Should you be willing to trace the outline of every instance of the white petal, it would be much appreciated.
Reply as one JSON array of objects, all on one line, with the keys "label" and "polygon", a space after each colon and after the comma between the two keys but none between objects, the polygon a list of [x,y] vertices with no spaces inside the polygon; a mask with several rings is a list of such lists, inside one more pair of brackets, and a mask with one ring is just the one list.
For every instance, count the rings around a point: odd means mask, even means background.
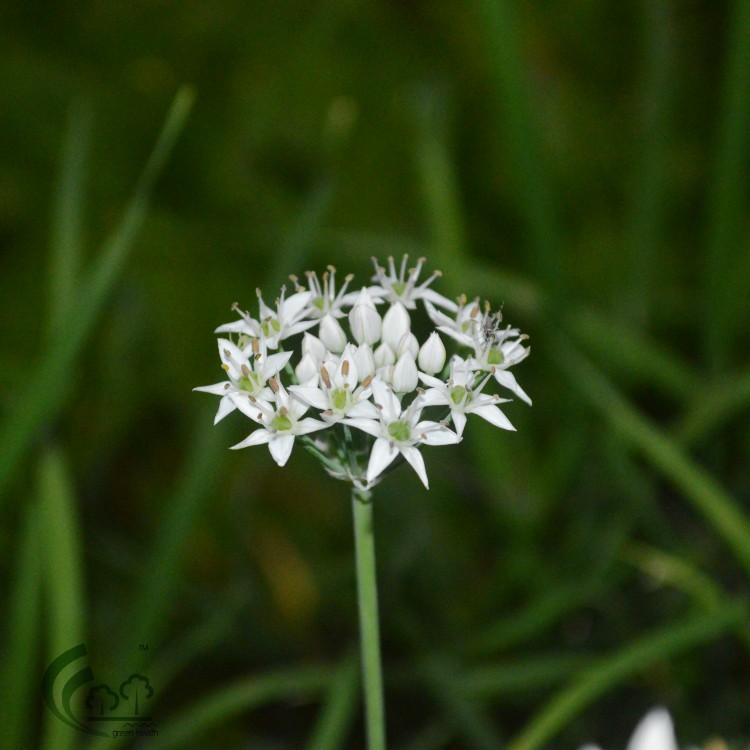
[{"label": "white petal", "polygon": [[388,385],[377,379],[372,381],[373,397],[374,403],[383,407],[383,414],[387,422],[395,421],[400,416],[401,412],[400,403],[391,389]]},{"label": "white petal", "polygon": [[244,364],[249,367],[249,363],[246,357],[238,347],[228,339],[221,338],[217,340],[221,361],[229,367],[228,373],[234,380],[238,380],[243,375],[241,367]]},{"label": "white petal", "polygon": [[257,402],[252,402],[246,394],[239,393],[235,393],[232,397],[235,406],[244,414],[256,422],[260,423],[260,417],[261,411],[258,406]]},{"label": "white petal", "polygon": [[469,407],[469,413],[476,414],[497,427],[508,430],[515,431],[515,429],[507,418],[497,406],[488,404],[473,408]]},{"label": "white petal", "polygon": [[206,386],[196,387],[192,389],[193,391],[204,392],[209,393],[215,395],[225,395],[227,388],[227,380],[222,382],[211,385]]},{"label": "white petal", "polygon": [[426,489],[429,489],[429,485],[423,458],[419,450],[412,446],[405,446],[400,449],[400,451],[405,458],[414,469],[423,483]]},{"label": "white petal", "polygon": [[367,474],[367,481],[371,482],[384,471],[384,470],[395,459],[399,452],[397,448],[389,441],[381,437],[376,440],[373,446],[368,465]]},{"label": "white petal", "polygon": [[411,353],[406,351],[399,359],[394,368],[392,380],[394,391],[401,394],[410,393],[416,389],[418,382],[418,374],[416,364]]},{"label": "white petal", "polygon": [[454,312],[458,310],[457,304],[449,299],[429,288],[421,292],[420,297],[423,299],[446,308]]},{"label": "white petal", "polygon": [[294,435],[284,435],[279,437],[277,432],[276,435],[269,443],[269,450],[276,463],[281,467],[285,465],[291,454],[294,443]]},{"label": "white petal", "polygon": [[265,429],[258,429],[249,435],[246,439],[231,447],[232,450],[268,443],[272,440],[274,434]]},{"label": "white petal", "polygon": [[284,300],[283,314],[286,321],[294,319],[297,315],[306,306],[313,296],[313,293],[309,291],[299,292],[292,295]]},{"label": "white petal", "polygon": [[457,409],[451,411],[452,420],[456,429],[456,435],[462,436],[465,426],[467,420],[466,416],[463,411]]},{"label": "white petal", "polygon": [[445,391],[437,388],[430,388],[421,395],[421,403],[424,409],[429,406],[444,405],[450,405],[450,401]]},{"label": "white petal", "polygon": [[330,424],[313,418],[305,418],[305,419],[298,421],[295,428],[295,434],[302,435],[326,428]]},{"label": "white petal", "polygon": [[495,369],[494,376],[498,383],[510,390],[530,405],[532,404],[530,397],[526,394],[517,382],[514,375],[509,370],[501,370]]},{"label": "white petal", "polygon": [[232,398],[225,396],[220,400],[218,409],[214,419],[214,426],[226,416],[237,408],[235,403]]},{"label": "white petal", "polygon": [[260,373],[263,380],[265,381],[279,372],[285,367],[292,355],[292,352],[282,352],[268,356],[263,362]]},{"label": "white petal", "polygon": [[380,423],[377,421],[365,418],[344,418],[342,422],[361,430],[378,438],[382,435],[382,429]]},{"label": "white petal", "polygon": [[253,325],[249,324],[246,320],[243,319],[219,326],[215,329],[214,333],[243,333],[255,337],[260,337],[260,328],[256,321],[252,320]]},{"label": "white petal", "polygon": [[474,341],[473,337],[465,333],[456,330],[448,326],[444,326],[438,326],[437,330],[444,333],[463,345],[468,346],[472,346]]},{"label": "white petal", "polygon": [[456,324],[454,319],[446,315],[441,311],[436,309],[425,297],[423,297],[424,305],[429,316],[433,323],[438,326],[445,326],[450,328],[454,328]]},{"label": "white petal", "polygon": [[669,713],[664,709],[655,709],[643,718],[636,728],[627,746],[627,750],[678,750],[673,724]]},{"label": "white petal", "polygon": [[361,418],[375,420],[379,420],[379,414],[377,409],[372,402],[366,400],[362,400],[351,407],[347,412],[347,416],[351,418]]},{"label": "white petal", "polygon": [[307,330],[315,325],[319,321],[315,320],[303,320],[288,326],[284,330],[284,334],[282,338],[286,339],[299,333]]},{"label": "white petal", "polygon": [[446,427],[433,422],[420,422],[414,429],[415,435],[420,436],[424,430],[424,437],[420,437],[421,442],[430,445],[442,445],[455,444],[461,441],[461,437]]},{"label": "white petal", "polygon": [[329,399],[319,388],[300,385],[300,386],[291,385],[288,390],[305,403],[318,409],[324,410],[329,408]]}]

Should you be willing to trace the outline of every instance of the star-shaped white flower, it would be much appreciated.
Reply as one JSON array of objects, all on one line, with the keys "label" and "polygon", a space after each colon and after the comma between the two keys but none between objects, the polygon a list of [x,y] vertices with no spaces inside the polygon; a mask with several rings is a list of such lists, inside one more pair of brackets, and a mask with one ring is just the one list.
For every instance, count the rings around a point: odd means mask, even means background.
[{"label": "star-shaped white flower", "polygon": [[428,301],[451,310],[456,310],[456,304],[428,287],[441,273],[437,270],[427,279],[417,286],[421,270],[425,262],[425,258],[419,258],[416,267],[407,270],[408,255],[404,254],[398,274],[392,256],[388,257],[388,270],[379,265],[376,258],[372,258],[375,269],[375,274],[371,279],[378,284],[368,290],[374,298],[387,301],[393,304],[399,302],[409,309],[415,309],[417,300]]},{"label": "star-shaped white flower", "polygon": [[514,427],[496,404],[509,401],[498,396],[480,393],[491,376],[487,375],[474,389],[475,373],[466,368],[466,363],[459,356],[453,356],[450,366],[450,377],[447,382],[421,372],[419,374],[420,380],[430,387],[421,397],[423,406],[443,406],[448,407],[458,435],[461,436],[464,430],[468,414],[475,414],[499,428],[515,431]]},{"label": "star-shaped white flower", "polygon": [[235,449],[264,444],[268,444],[270,453],[277,464],[281,467],[285,465],[291,454],[296,436],[303,435],[323,429],[330,426],[325,422],[312,418],[300,419],[308,409],[308,405],[290,395],[276,379],[270,379],[269,384],[273,392],[274,401],[270,403],[257,400],[252,396],[236,399],[237,408],[263,426],[253,432],[244,440],[231,447]]},{"label": "star-shaped white flower", "polygon": [[237,408],[236,400],[238,396],[246,397],[250,395],[259,401],[271,401],[274,393],[267,386],[267,381],[285,367],[291,356],[292,352],[283,352],[267,356],[265,347],[261,339],[253,338],[249,347],[249,356],[228,339],[219,338],[217,342],[222,363],[221,367],[227,372],[228,380],[212,385],[194,388],[193,390],[222,396],[214,421],[214,425]]},{"label": "star-shaped white flower", "polygon": [[347,416],[359,418],[378,419],[378,410],[368,399],[371,392],[372,376],[366,376],[358,387],[358,369],[356,363],[357,350],[352,344],[348,344],[339,358],[328,358],[319,368],[320,377],[317,385],[304,384],[289,387],[289,391],[306,404],[321,410],[325,421],[331,423],[339,421]]},{"label": "star-shaped white flower", "polygon": [[286,299],[286,287],[282,287],[280,296],[276,301],[276,310],[265,305],[260,289],[256,290],[259,303],[259,320],[255,320],[235,303],[232,309],[241,315],[241,319],[218,327],[215,333],[237,333],[263,339],[268,348],[277,349],[281,341],[314,326],[318,320],[307,318],[308,305],[314,293],[308,291],[296,292]]},{"label": "star-shaped white flower", "polygon": [[342,421],[376,437],[369,460],[366,477],[369,486],[375,483],[377,479],[400,453],[414,469],[426,488],[430,489],[422,455],[416,446],[421,444],[434,445],[454,444],[460,442],[461,437],[442,424],[432,421],[419,421],[423,407],[418,396],[404,411],[394,392],[385,384],[377,379],[372,381],[373,399],[379,410],[379,419],[346,418]]},{"label": "star-shaped white flower", "polygon": [[[348,274],[345,278],[343,284],[337,294],[335,279],[336,270],[334,266],[329,265],[326,272],[322,273],[320,280],[314,271],[305,272],[311,296],[308,302],[307,318],[318,319],[329,313],[336,318],[343,318],[346,314],[341,308],[346,305],[350,305],[356,295],[346,293],[349,284],[354,278],[354,274]],[[298,286],[298,276],[289,276],[299,292],[304,291],[303,287]]]}]

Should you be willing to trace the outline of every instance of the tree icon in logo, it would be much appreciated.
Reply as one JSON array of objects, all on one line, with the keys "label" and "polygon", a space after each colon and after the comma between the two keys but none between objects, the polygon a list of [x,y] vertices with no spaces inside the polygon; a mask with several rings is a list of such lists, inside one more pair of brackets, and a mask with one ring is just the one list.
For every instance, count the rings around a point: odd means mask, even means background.
[{"label": "tree icon in logo", "polygon": [[144,701],[150,699],[153,695],[154,691],[147,677],[139,674],[133,674],[125,681],[120,686],[120,696],[127,701],[134,699],[134,714],[138,716]]},{"label": "tree icon in logo", "polygon": [[112,711],[119,705],[119,696],[107,684],[102,684],[91,688],[88,693],[85,703],[85,706],[102,717],[106,712]]}]

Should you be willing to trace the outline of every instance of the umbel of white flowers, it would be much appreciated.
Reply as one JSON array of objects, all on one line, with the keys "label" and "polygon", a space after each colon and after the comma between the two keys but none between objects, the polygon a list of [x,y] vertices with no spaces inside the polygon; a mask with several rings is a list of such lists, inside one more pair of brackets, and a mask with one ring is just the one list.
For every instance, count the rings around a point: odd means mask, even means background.
[{"label": "umbel of white flowers", "polygon": [[[373,258],[375,270],[371,285],[349,292],[353,276],[348,274],[340,288],[336,289],[336,270],[331,266],[320,276],[308,271],[304,287],[297,276],[290,276],[295,290],[289,297],[285,286],[271,308],[257,289],[258,318],[233,305],[239,320],[217,327],[219,356],[226,380],[194,389],[221,396],[215,423],[237,409],[258,427],[233,448],[266,444],[279,467],[287,463],[297,438],[331,475],[367,490],[379,481],[386,469],[405,459],[429,487],[421,447],[460,443],[468,416],[475,415],[502,429],[515,430],[498,405],[511,400],[487,392],[490,383],[498,385],[531,405],[531,401],[509,369],[528,356],[527,336],[511,326],[503,326],[501,312],[493,312],[489,303],[463,295],[452,301],[430,288],[439,271],[421,280],[424,258],[410,269],[405,254],[398,270],[392,257],[385,268]],[[434,328],[421,343],[412,330],[412,316],[420,304]],[[451,342],[455,350],[449,357],[444,340]]]}]

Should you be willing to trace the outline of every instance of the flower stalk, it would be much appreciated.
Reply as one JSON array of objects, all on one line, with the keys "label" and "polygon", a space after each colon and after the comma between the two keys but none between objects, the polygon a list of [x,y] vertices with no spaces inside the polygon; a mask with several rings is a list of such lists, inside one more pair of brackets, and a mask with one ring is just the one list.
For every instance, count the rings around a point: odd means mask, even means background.
[{"label": "flower stalk", "polygon": [[352,492],[356,559],[363,689],[365,698],[366,723],[368,750],[385,750],[386,744],[382,670],[381,662],[374,537],[372,491],[353,487]]}]

